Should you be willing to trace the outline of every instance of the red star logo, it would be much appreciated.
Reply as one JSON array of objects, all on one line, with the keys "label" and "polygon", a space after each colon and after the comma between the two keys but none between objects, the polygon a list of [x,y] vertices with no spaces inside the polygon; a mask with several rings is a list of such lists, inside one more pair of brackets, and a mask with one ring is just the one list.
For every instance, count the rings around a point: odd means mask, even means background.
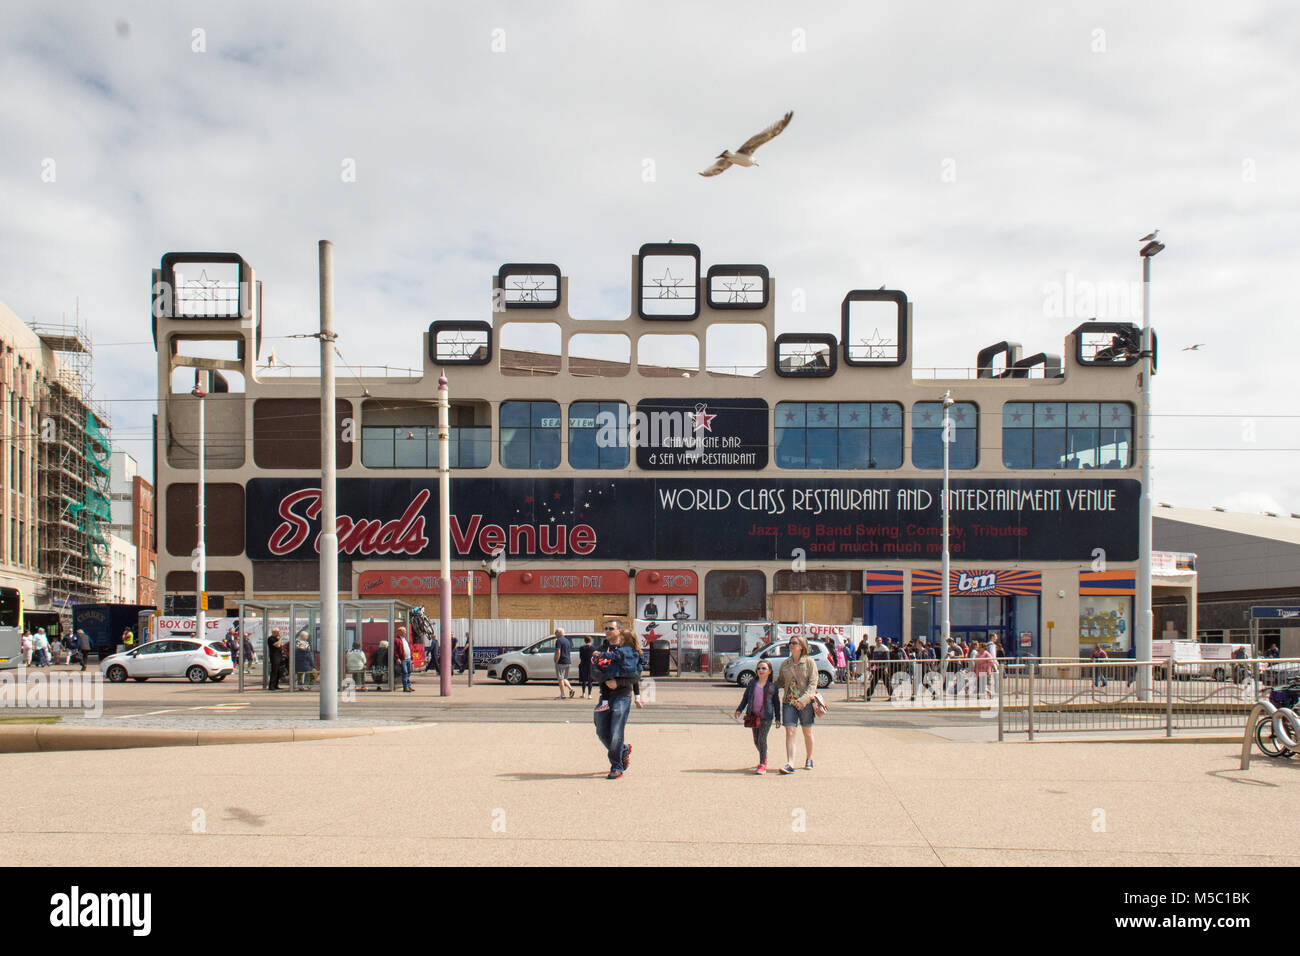
[{"label": "red star logo", "polygon": [[1111,413],[1111,422],[1117,422],[1122,420],[1122,416],[1118,411],[1113,409]]},{"label": "red star logo", "polygon": [[930,422],[932,418],[932,414],[928,411],[924,412],[922,417],[924,422]]},{"label": "red star logo", "polygon": [[882,421],[891,421],[891,415],[889,410],[887,408],[881,412],[881,417]]},{"label": "red star logo", "polygon": [[1046,421],[1054,421],[1055,415],[1052,413],[1050,405],[1045,410],[1044,417]]},{"label": "red star logo", "polygon": [[964,423],[965,419],[965,413],[963,409],[959,409],[954,413],[955,415],[956,421]]},{"label": "red star logo", "polygon": [[858,421],[859,417],[859,413],[855,412],[851,412],[849,416],[849,421],[854,422]]},{"label": "red star logo", "polygon": [[711,431],[711,422],[718,416],[715,414],[707,414],[707,405],[701,404],[696,406],[695,413],[689,417],[692,421],[694,430],[700,430]]},{"label": "red star logo", "polygon": [[1013,421],[1018,422],[1022,420],[1023,416],[1023,412],[1014,412],[1011,417]]},{"label": "red star logo", "polygon": [[786,422],[793,422],[795,419],[795,415],[792,411],[787,411],[786,416]]},{"label": "red star logo", "polygon": [[1078,417],[1080,422],[1086,422],[1088,419],[1088,413],[1085,409],[1079,412]]}]

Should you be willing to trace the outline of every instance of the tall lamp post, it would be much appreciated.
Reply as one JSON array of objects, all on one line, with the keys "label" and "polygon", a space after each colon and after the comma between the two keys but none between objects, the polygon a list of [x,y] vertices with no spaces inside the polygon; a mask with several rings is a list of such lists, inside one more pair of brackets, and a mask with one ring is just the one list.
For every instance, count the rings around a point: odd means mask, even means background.
[{"label": "tall lamp post", "polygon": [[[1141,489],[1139,523],[1139,539],[1134,650],[1136,661],[1150,660],[1152,652],[1153,622],[1151,578],[1152,544],[1151,440],[1151,381],[1154,364],[1154,331],[1150,324],[1150,275],[1151,259],[1166,247],[1155,238],[1158,230],[1149,235],[1139,252],[1143,269],[1142,294],[1141,387],[1141,414],[1138,441],[1141,466]],[[1140,700],[1148,700],[1151,690],[1149,669],[1138,669],[1138,696]]]},{"label": "tall lamp post", "polygon": [[195,384],[191,394],[199,400],[198,478],[197,491],[197,540],[195,569],[196,573],[196,640],[203,641],[206,636],[206,610],[204,596],[206,585],[205,504],[205,401],[208,383],[206,370],[195,369]]},{"label": "tall lamp post", "polygon": [[951,433],[950,409],[954,403],[949,389],[942,398],[943,413],[941,437],[943,464],[943,482],[941,503],[942,525],[942,547],[941,570],[942,585],[941,600],[943,646],[941,650],[941,657],[946,656],[948,643],[951,636],[950,613],[950,560],[949,537],[949,472]]},{"label": "tall lamp post", "polygon": [[332,261],[332,242],[321,239],[318,244],[319,274],[321,389],[321,529],[319,537],[320,645],[320,677],[319,720],[333,720],[338,718],[339,633],[338,618],[338,547],[337,528],[335,344]]}]

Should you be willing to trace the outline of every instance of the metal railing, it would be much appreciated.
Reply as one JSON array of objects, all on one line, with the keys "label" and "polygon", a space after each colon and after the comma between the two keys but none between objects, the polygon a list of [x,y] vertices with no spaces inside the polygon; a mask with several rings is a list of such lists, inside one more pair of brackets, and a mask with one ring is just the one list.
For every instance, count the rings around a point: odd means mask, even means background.
[{"label": "metal railing", "polygon": [[1201,662],[1181,662],[1172,658],[1152,661],[1019,658],[1000,662],[998,686],[999,740],[1024,733],[1030,740],[1043,733],[1146,731],[1172,737],[1175,730],[1238,729],[1249,715],[1263,689],[1282,683],[1300,673],[1300,659],[1244,659],[1221,662],[1226,668],[1207,669]]}]

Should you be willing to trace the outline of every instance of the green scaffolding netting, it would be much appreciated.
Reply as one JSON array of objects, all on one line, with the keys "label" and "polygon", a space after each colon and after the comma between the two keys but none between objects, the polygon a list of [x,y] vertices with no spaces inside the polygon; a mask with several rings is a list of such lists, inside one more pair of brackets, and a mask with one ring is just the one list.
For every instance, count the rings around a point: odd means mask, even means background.
[{"label": "green scaffolding netting", "polygon": [[88,514],[93,515],[103,520],[111,520],[111,508],[109,499],[89,486],[86,490],[85,508]]},{"label": "green scaffolding netting", "polygon": [[87,446],[92,453],[88,456],[91,464],[95,469],[105,476],[109,475],[111,470],[109,464],[98,459],[93,453],[93,447],[88,441]]},{"label": "green scaffolding netting", "polygon": [[93,542],[105,548],[108,544],[97,522],[86,522],[82,529]]},{"label": "green scaffolding netting", "polygon": [[98,426],[93,412],[87,410],[85,431],[88,442],[101,449],[104,456],[109,455],[111,451],[108,439]]}]

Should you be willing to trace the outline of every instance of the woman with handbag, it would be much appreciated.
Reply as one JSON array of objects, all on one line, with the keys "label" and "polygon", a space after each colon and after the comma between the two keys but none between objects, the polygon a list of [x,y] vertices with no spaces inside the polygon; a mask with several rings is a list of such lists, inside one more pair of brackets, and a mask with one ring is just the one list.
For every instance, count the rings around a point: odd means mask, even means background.
[{"label": "woman with handbag", "polygon": [[794,774],[793,762],[795,751],[795,726],[802,726],[806,752],[805,770],[812,770],[814,707],[814,702],[818,689],[818,669],[810,654],[806,638],[801,635],[794,635],[790,641],[790,657],[782,664],[777,683],[783,695],[782,722],[785,729],[787,762],[781,769],[781,774]]},{"label": "woman with handbag", "polygon": [[766,773],[768,750],[768,737],[771,727],[780,720],[779,692],[772,679],[771,665],[765,660],[760,660],[756,668],[756,676],[746,687],[741,701],[733,715],[734,719],[743,717],[744,726],[752,729],[754,743],[759,755],[759,762],[754,773],[761,775]]}]

